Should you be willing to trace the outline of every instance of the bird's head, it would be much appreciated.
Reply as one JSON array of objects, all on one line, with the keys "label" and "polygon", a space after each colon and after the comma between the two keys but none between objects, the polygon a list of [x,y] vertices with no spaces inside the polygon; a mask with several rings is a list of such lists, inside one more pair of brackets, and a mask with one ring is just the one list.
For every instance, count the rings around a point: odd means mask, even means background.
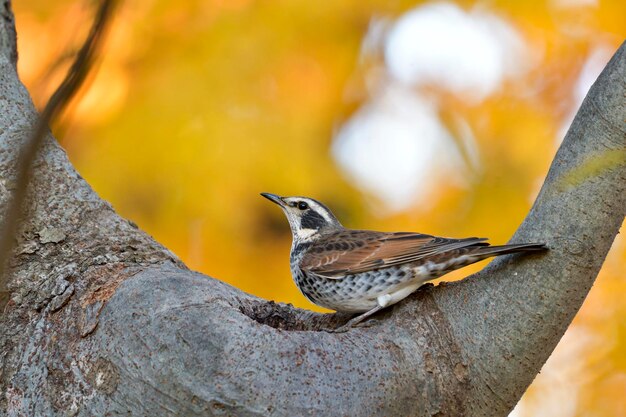
[{"label": "bird's head", "polygon": [[261,195],[280,206],[286,215],[291,228],[294,240],[300,242],[312,240],[324,232],[339,229],[343,227],[337,219],[325,205],[311,198],[305,197],[281,197],[277,195],[268,193],[261,193]]}]

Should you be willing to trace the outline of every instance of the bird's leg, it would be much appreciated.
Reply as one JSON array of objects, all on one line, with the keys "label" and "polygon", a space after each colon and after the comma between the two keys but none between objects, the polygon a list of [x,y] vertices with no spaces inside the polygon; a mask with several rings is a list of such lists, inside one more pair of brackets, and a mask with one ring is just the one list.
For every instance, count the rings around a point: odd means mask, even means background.
[{"label": "bird's leg", "polygon": [[373,308],[368,311],[361,314],[351,319],[345,324],[334,330],[333,332],[340,333],[345,332],[362,322],[374,314],[388,306],[393,297],[389,294],[385,294],[377,297],[377,305]]},{"label": "bird's leg", "polygon": [[339,331],[339,329],[345,328],[345,330],[347,330],[357,325],[384,308],[383,306],[377,305],[377,306],[364,313],[361,314],[351,319],[345,324],[335,331]]}]

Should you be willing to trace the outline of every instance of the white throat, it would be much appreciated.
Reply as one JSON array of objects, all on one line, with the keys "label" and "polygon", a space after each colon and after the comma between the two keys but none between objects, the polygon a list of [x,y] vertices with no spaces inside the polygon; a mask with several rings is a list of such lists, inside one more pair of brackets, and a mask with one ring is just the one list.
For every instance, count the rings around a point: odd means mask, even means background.
[{"label": "white throat", "polygon": [[310,229],[306,228],[308,229],[297,229],[294,234],[296,239],[297,240],[301,242],[304,241],[310,240],[311,237],[318,233],[318,230],[314,229]]}]

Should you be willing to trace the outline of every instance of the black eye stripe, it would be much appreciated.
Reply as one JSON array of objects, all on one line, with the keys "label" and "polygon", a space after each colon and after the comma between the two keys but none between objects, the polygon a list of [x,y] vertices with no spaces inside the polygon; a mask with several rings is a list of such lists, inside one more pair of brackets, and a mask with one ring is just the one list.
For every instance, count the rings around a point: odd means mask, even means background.
[{"label": "black eye stripe", "polygon": [[309,208],[308,204],[306,202],[302,201],[301,201],[297,203],[299,210],[305,210]]},{"label": "black eye stripe", "polygon": [[325,219],[318,213],[313,210],[309,210],[302,216],[301,223],[301,228],[306,229],[313,229],[317,230],[323,227],[327,223]]}]

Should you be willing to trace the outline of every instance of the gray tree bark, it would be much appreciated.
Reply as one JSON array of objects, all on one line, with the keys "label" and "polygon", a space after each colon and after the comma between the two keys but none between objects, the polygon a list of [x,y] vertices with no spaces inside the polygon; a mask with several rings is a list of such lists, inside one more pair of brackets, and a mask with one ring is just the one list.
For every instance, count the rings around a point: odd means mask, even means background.
[{"label": "gray tree bark", "polygon": [[[10,416],[68,415],[198,416],[215,415],[262,416],[336,415],[341,416],[506,416],[547,359],[581,305],[596,276],[626,213],[626,87],[626,45],[622,45],[588,94],[556,156],[536,203],[511,241],[545,241],[551,250],[545,255],[499,257],[484,270],[460,282],[434,287],[430,284],[381,315],[379,324],[336,335],[320,330],[346,320],[345,316],[317,314],[259,299],[212,278],[188,270],[173,254],[113,211],[76,172],[53,137],[49,135],[35,165],[25,219],[18,230],[16,251],[9,265],[10,300],[0,318],[0,412]],[[4,207],[12,188],[16,154],[37,117],[29,95],[17,77],[15,31],[8,1],[0,9],[0,202]]]}]

